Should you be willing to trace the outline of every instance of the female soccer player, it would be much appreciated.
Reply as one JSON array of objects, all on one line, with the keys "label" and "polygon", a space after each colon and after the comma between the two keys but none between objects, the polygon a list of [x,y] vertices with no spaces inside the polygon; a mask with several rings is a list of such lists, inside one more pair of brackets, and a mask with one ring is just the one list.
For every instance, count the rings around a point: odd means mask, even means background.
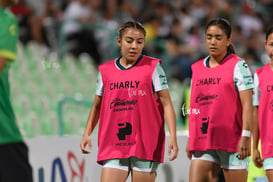
[{"label": "female soccer player", "polygon": [[9,79],[10,71],[13,62],[15,62],[17,58],[16,50],[18,39],[18,24],[14,15],[10,12],[9,7],[14,5],[18,3],[18,0],[0,0],[0,68],[0,181],[3,182],[7,181],[12,182],[18,181],[23,182],[33,182],[32,167],[29,160],[29,154],[28,147],[26,144],[17,124],[15,115],[10,97],[11,96],[10,91]]},{"label": "female soccer player", "polygon": [[189,115],[189,141],[186,151],[188,156],[191,160],[190,173],[190,182],[200,182],[209,181],[216,176],[217,171],[222,168],[226,182],[240,181],[241,182],[247,181],[248,156],[250,155],[250,134],[252,122],[252,96],[253,82],[250,70],[245,60],[235,55],[233,47],[231,44],[231,27],[228,21],[224,19],[214,19],[209,22],[205,28],[205,36],[206,46],[209,56],[193,64],[192,69],[193,73],[192,78],[190,105],[190,109],[199,111]]},{"label": "female soccer player", "polygon": [[141,24],[133,21],[128,21],[120,27],[117,42],[121,49],[121,56],[111,61],[99,66],[99,72],[97,90],[80,146],[83,153],[89,153],[90,151],[86,149],[87,144],[91,149],[91,141],[89,137],[99,120],[99,124],[98,143],[99,145],[97,162],[103,165],[101,176],[101,182],[125,182],[130,172],[134,182],[151,182],[155,181],[156,173],[159,163],[163,162],[165,133],[164,130],[164,113],[170,134],[170,139],[168,145],[170,160],[176,159],[178,151],[176,132],[176,120],[172,102],[170,98],[166,77],[164,72],[160,65],[161,60],[142,55],[146,31]]},{"label": "female soccer player", "polygon": [[[272,124],[273,114],[273,26],[268,29],[266,34],[266,38],[265,47],[267,53],[271,60],[272,61],[261,68],[257,69],[254,78],[254,94],[253,98],[254,112],[253,142],[253,159],[254,163],[258,168],[263,166],[266,171],[267,179],[268,177],[269,182],[273,182],[273,133],[272,135],[273,128]],[[262,158],[258,148],[259,137],[261,140],[261,144]]]}]

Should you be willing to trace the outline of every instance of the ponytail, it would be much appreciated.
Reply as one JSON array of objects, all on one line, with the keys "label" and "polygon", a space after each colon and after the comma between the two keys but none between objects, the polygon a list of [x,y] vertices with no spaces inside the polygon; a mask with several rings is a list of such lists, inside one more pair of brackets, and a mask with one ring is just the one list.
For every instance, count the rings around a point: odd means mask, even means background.
[{"label": "ponytail", "polygon": [[235,54],[235,50],[233,45],[231,43],[227,48],[228,52],[231,53]]}]

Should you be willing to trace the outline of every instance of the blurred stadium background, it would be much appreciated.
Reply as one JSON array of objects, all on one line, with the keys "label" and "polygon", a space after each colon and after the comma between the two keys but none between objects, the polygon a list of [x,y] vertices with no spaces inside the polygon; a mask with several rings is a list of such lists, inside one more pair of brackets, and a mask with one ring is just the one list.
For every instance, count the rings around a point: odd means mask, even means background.
[{"label": "blurred stadium background", "polygon": [[[92,103],[96,88],[97,68],[92,62],[92,58],[86,54],[82,54],[79,58],[75,58],[69,54],[61,59],[54,53],[50,53],[46,56],[42,55],[42,49],[33,42],[24,47],[19,43],[18,52],[18,61],[14,63],[11,73],[11,83],[12,101],[19,125],[25,137],[34,137],[42,135],[80,135],[83,133],[87,119]],[[170,90],[177,113],[181,113],[181,102],[183,89],[180,83],[174,80],[170,82]],[[182,123],[179,123],[179,129],[182,129]]]},{"label": "blurred stadium background", "polygon": [[[268,62],[263,46],[265,29],[271,24],[273,1],[269,0],[256,1],[252,0],[225,0],[195,0],[191,1],[185,0],[172,0],[168,1],[162,0],[136,1],[130,0],[59,0],[55,1],[47,0],[40,1],[30,0],[20,0],[19,5],[11,9],[17,17],[20,24],[20,42],[18,48],[18,60],[13,64],[11,82],[12,98],[19,124],[26,137],[34,137],[40,135],[57,135],[61,133],[66,134],[80,134],[85,124],[92,101],[96,85],[97,65],[119,56],[119,49],[116,43],[116,39],[119,25],[125,21],[134,19],[142,22],[147,31],[147,38],[144,53],[161,59],[168,78],[171,94],[176,110],[179,129],[184,129],[185,123],[181,108],[187,106],[185,96],[191,75],[189,68],[191,64],[206,55],[205,47],[203,41],[204,26],[209,19],[216,17],[223,17],[228,19],[233,27],[233,41],[237,54],[246,59],[251,67],[252,71]],[[90,30],[95,38],[95,42],[90,42],[98,50],[100,57],[100,63],[95,59],[92,53],[82,51],[76,54],[70,48],[74,40],[69,39],[64,29],[72,23],[76,23],[80,29]],[[88,9],[88,13],[82,15],[76,10],[68,11],[78,3],[83,3]],[[89,20],[81,22],[82,16]],[[83,47],[83,44],[73,46]]]},{"label": "blurred stadium background", "polygon": [[[119,25],[125,21],[134,19],[142,22],[147,31],[147,38],[144,53],[150,56],[161,58],[167,75],[171,95],[177,116],[178,131],[187,131],[187,121],[183,112],[187,113],[189,86],[191,74],[189,69],[191,64],[206,55],[203,39],[204,27],[208,20],[215,17],[223,17],[229,20],[233,27],[233,41],[237,54],[247,60],[253,72],[269,61],[263,46],[265,29],[272,24],[272,18],[273,0],[163,0],[149,0],[145,1],[121,0],[47,0],[40,1],[31,0],[20,0],[20,5],[11,8],[20,23],[20,41],[18,45],[18,59],[12,66],[11,75],[11,97],[20,129],[26,138],[33,138],[41,136],[81,136],[85,126],[96,88],[97,65],[119,56],[119,49],[116,43],[116,38]],[[75,40],[83,39],[70,39],[66,26],[71,23],[78,26],[79,30],[87,30],[93,48],[98,50],[100,62],[95,59],[94,53],[81,51],[79,54],[72,51],[71,46],[76,49],[84,46],[84,44],[75,44]],[[85,7],[91,8],[83,15],[78,12],[69,11],[76,3],[83,2]],[[80,17],[85,15],[85,21]]]}]

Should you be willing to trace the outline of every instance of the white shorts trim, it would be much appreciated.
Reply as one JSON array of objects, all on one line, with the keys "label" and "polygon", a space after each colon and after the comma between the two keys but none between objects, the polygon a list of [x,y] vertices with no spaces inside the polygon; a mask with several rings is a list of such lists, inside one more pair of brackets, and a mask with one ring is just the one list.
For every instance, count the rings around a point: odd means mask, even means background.
[{"label": "white shorts trim", "polygon": [[230,166],[225,165],[221,165],[221,168],[225,169],[234,170],[246,170],[246,166],[243,165],[239,166],[234,166],[230,165]]},{"label": "white shorts trim", "polygon": [[135,157],[129,157],[131,158],[116,159],[112,159],[104,161],[103,168],[111,168],[127,171],[133,170],[141,172],[157,172],[158,167],[160,163],[158,162],[146,160],[139,159]]},{"label": "white shorts trim", "polygon": [[269,158],[265,158],[263,162],[264,171],[265,170],[272,170],[273,168],[273,157],[267,157]]},{"label": "white shorts trim", "polygon": [[[219,164],[221,168],[225,169],[234,170],[247,170],[248,168],[248,160],[250,159],[245,159],[241,161],[242,160],[237,159],[233,159],[233,161],[230,161],[230,157],[231,157],[238,154],[236,153],[227,152],[223,151],[212,150],[209,150],[205,151],[195,151],[192,156],[192,160],[203,160],[208,161]],[[220,159],[219,155],[223,157],[224,154],[226,158],[227,159]],[[235,162],[235,165],[232,163]],[[235,160],[237,161],[234,161]]]},{"label": "white shorts trim", "polygon": [[107,164],[107,163],[103,165],[103,168],[112,168],[121,170],[125,171],[129,171],[129,168],[127,166],[123,166],[112,164]]},{"label": "white shorts trim", "polygon": [[264,170],[272,170],[273,169],[273,165],[266,165],[268,166],[264,166]]},{"label": "white shorts trim", "polygon": [[201,157],[195,157],[193,154],[192,156],[192,160],[199,160],[197,159],[201,160],[210,161],[210,162],[219,163],[211,156],[206,156],[202,155]]},{"label": "white shorts trim", "polygon": [[140,172],[157,172],[152,169],[154,168],[139,168],[134,166],[133,168],[132,166],[132,170]]},{"label": "white shorts trim", "polygon": [[[129,168],[127,166],[123,166],[112,164],[106,164],[102,166],[104,167],[102,168],[112,168],[121,170],[125,171],[129,171]],[[132,170],[140,172],[154,172],[152,168],[139,168],[134,166],[133,168],[132,166]]]}]

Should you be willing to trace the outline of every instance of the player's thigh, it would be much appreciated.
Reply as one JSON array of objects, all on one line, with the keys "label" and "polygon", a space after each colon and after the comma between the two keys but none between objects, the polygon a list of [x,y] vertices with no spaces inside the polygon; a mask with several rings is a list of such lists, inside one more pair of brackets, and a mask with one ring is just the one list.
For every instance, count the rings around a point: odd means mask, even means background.
[{"label": "player's thigh", "polygon": [[219,165],[215,162],[199,159],[195,159],[191,161],[190,168],[190,177],[189,175],[190,182],[208,182],[212,180],[212,179],[216,177],[217,172],[219,168]]},{"label": "player's thigh", "polygon": [[266,170],[266,174],[269,182],[273,182],[273,169],[269,169],[271,170]]},{"label": "player's thigh", "polygon": [[125,182],[128,177],[130,169],[129,167],[130,163],[128,158],[123,158],[125,159],[113,159],[107,160],[103,162],[103,166],[101,174],[101,182],[110,182],[108,181],[115,182]]},{"label": "player's thigh", "polygon": [[247,182],[248,173],[247,172],[245,169],[233,170],[235,169],[223,169],[224,174],[225,178],[225,181],[228,182]]},{"label": "player's thigh", "polygon": [[245,158],[244,160],[240,160],[238,156],[238,153],[234,152],[219,151],[217,152],[220,157],[220,163],[223,170],[226,182],[237,182],[235,181],[242,182],[246,182],[247,180],[248,172],[247,172],[249,164],[249,157]]},{"label": "player's thigh", "polygon": [[217,177],[217,173],[219,169],[218,158],[217,160],[216,151],[214,150],[209,150],[205,151],[194,151],[191,162],[190,169],[190,175],[189,177],[191,182],[202,182],[211,181]]},{"label": "player's thigh", "polygon": [[128,171],[118,169],[114,168],[102,168],[101,177],[101,182],[125,182],[128,177],[129,173]]},{"label": "player's thigh", "polygon": [[156,176],[156,172],[143,172],[134,170],[133,169],[131,173],[132,177],[132,181],[135,182],[155,182]]}]

